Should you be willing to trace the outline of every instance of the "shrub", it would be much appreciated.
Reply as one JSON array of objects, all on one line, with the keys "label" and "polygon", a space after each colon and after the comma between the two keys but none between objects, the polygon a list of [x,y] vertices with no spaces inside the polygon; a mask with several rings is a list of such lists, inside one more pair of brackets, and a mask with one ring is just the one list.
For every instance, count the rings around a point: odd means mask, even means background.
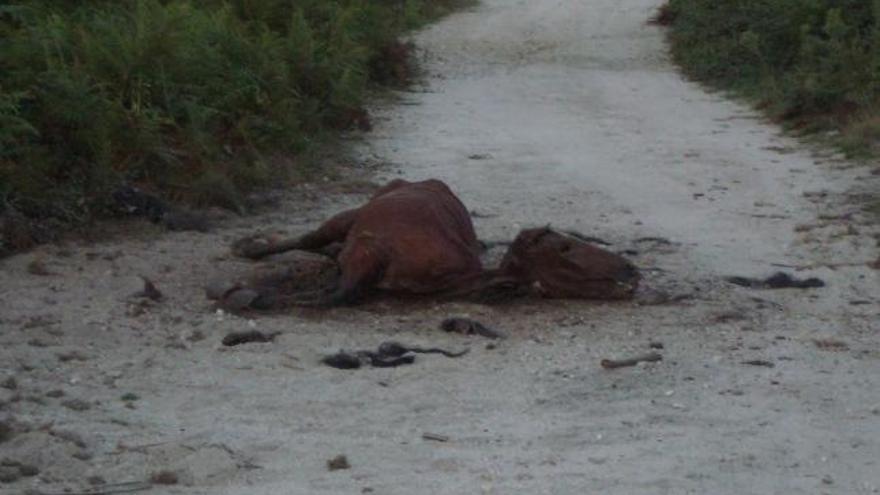
[{"label": "shrub", "polygon": [[726,89],[732,89],[760,101],[777,116],[790,119],[815,118],[841,126],[865,109],[875,107],[880,95],[880,0],[670,0],[668,8],[674,20],[670,33],[674,57],[692,77]]},{"label": "shrub", "polygon": [[9,0],[0,7],[0,213],[7,208],[35,217],[51,217],[80,222],[106,212],[109,192],[125,181],[171,196],[238,207],[237,195],[243,190],[267,184],[285,173],[268,165],[276,154],[303,155],[360,108],[376,74],[377,60],[404,30],[412,28],[454,6],[454,0]]}]

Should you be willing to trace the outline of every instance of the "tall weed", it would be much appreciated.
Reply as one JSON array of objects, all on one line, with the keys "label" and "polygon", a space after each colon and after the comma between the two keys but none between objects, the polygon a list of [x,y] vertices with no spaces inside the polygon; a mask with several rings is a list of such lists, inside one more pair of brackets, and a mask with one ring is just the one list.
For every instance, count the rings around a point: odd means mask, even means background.
[{"label": "tall weed", "polygon": [[691,76],[722,88],[735,90],[755,99],[779,118],[801,120],[813,124],[845,126],[864,109],[875,108],[880,96],[880,0],[670,0],[668,7],[674,19],[670,33],[674,57]]},{"label": "tall weed", "polygon": [[403,31],[417,26],[455,6],[456,0],[9,0],[0,7],[0,212],[9,207],[29,215],[59,217],[72,222],[104,213],[109,192],[123,182],[134,183],[179,198],[237,206],[239,192],[272,182],[284,172],[267,165],[276,154],[304,155],[327,134],[334,132],[362,105],[365,94],[378,77],[375,63]]}]

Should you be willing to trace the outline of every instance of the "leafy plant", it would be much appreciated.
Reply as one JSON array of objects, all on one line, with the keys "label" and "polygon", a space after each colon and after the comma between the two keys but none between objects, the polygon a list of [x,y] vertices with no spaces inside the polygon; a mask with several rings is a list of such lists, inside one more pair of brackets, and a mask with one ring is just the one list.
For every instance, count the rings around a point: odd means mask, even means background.
[{"label": "leafy plant", "polygon": [[288,175],[278,163],[298,163],[304,160],[273,160],[278,155],[307,156],[312,148],[349,121],[379,76],[374,69],[401,33],[456,6],[457,0],[7,0],[0,8],[0,213],[6,204],[33,218],[53,217],[76,223],[104,214],[111,191],[124,181],[176,198],[240,208],[240,193]]},{"label": "leafy plant", "polygon": [[846,152],[863,156],[878,144],[877,122],[880,94],[880,0],[671,0],[665,8],[671,21],[670,37],[674,57],[692,77],[718,87],[734,91],[754,100],[776,117],[802,130],[838,130],[840,137],[837,142]]}]

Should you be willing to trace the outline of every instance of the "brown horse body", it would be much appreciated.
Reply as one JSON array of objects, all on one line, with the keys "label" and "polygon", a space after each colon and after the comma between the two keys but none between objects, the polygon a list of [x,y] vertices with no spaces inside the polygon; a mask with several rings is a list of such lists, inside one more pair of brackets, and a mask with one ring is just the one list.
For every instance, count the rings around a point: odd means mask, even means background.
[{"label": "brown horse body", "polygon": [[[236,306],[274,306],[304,304],[332,305],[355,302],[369,289],[418,294],[434,293],[454,297],[485,299],[531,291],[546,297],[615,298],[630,297],[638,281],[638,272],[624,258],[577,239],[546,228],[523,231],[512,244],[499,269],[484,271],[479,258],[481,248],[466,208],[445,184],[438,180],[410,182],[398,179],[381,188],[365,205],[336,215],[316,230],[300,238],[273,242],[260,237],[245,238],[235,244],[232,249],[237,255],[254,259],[289,250],[320,251],[341,243],[336,259],[340,273],[335,288],[306,296],[302,294],[282,294],[263,283],[240,286],[212,295],[222,301],[238,290],[250,291],[236,295]],[[277,275],[270,278],[276,286],[279,279]]]}]

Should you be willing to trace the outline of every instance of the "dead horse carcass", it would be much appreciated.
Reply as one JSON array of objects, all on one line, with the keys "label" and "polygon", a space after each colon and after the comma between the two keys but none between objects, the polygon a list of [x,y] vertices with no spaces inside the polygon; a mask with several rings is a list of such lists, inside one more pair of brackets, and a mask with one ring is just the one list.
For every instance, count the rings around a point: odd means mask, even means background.
[{"label": "dead horse carcass", "polygon": [[370,289],[413,294],[437,294],[448,297],[489,301],[528,292],[554,298],[622,299],[631,297],[639,281],[638,270],[624,258],[574,237],[546,228],[523,230],[510,246],[498,269],[484,270],[480,261],[481,247],[466,208],[445,184],[438,180],[411,182],[397,179],[378,190],[365,205],[336,215],[316,230],[296,239],[276,240],[259,236],[245,238],[233,244],[233,252],[239,256],[256,259],[291,250],[322,252],[335,245],[339,276],[332,289],[309,294],[277,289],[285,284],[284,277],[294,277],[294,271],[288,270],[209,294],[213,299],[237,301],[231,306],[265,308],[291,305],[331,305],[355,302]]}]

